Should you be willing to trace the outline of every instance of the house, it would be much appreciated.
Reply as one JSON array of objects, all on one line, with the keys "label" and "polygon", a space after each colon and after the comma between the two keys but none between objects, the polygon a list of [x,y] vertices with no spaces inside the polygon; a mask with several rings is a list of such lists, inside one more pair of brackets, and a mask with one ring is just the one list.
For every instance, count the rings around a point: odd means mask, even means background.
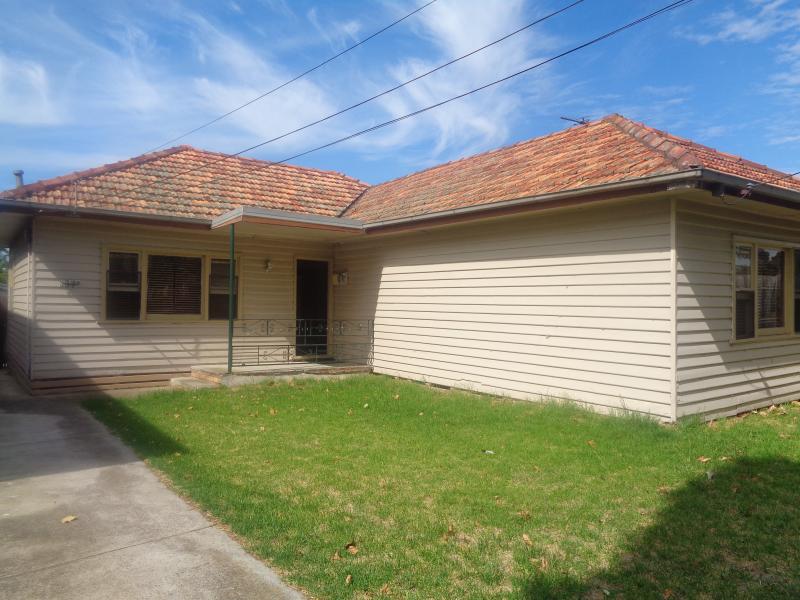
[{"label": "house", "polygon": [[0,197],[0,244],[11,246],[8,358],[12,369],[31,389],[144,385],[207,365],[236,368],[324,357],[371,366],[374,372],[518,398],[569,398],[602,410],[625,409],[672,421],[690,414],[708,418],[800,398],[800,181],[766,167],[651,128],[616,114],[593,122],[371,186],[341,174],[215,154],[183,146],[6,191]]}]

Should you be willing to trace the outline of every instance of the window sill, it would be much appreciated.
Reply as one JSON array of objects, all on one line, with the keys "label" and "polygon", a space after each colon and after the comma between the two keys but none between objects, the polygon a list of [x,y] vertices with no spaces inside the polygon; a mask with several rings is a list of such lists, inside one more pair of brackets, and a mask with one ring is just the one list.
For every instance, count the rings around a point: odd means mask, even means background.
[{"label": "window sill", "polygon": [[209,324],[227,324],[227,319],[222,320],[218,319],[210,319],[199,317],[198,318],[188,319],[152,318],[131,320],[117,319],[105,319],[97,320],[97,324],[104,325],[117,325],[121,324],[136,325],[154,324],[161,325],[186,325]]},{"label": "window sill", "polygon": [[730,341],[730,346],[761,344],[766,344],[770,342],[777,342],[796,341],[800,342],[800,333],[788,333],[786,334],[777,334],[744,339],[734,339]]}]

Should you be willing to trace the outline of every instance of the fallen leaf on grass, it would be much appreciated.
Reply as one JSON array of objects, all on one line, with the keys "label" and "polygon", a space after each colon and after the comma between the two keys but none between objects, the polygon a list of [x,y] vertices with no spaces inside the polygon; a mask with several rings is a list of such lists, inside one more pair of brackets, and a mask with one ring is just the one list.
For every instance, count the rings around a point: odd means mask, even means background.
[{"label": "fallen leaf on grass", "polygon": [[352,584],[353,578],[351,574],[348,574],[345,579],[345,585],[349,585],[348,586]]},{"label": "fallen leaf on grass", "polygon": [[76,520],[77,520],[77,516],[71,515],[67,515],[61,519],[61,523],[64,524],[72,522]]},{"label": "fallen leaf on grass", "polygon": [[549,563],[546,557],[541,557],[539,558],[531,558],[530,563],[535,567],[542,571],[547,571],[549,567]]},{"label": "fallen leaf on grass", "polygon": [[337,561],[341,560],[341,556],[338,550],[336,550],[332,556],[331,559],[333,561]]},{"label": "fallen leaf on grass", "polygon": [[732,458],[728,456],[723,456],[719,458],[719,460],[724,462],[732,460]]},{"label": "fallen leaf on grass", "polygon": [[269,413],[272,416],[274,416],[278,414],[278,413],[277,409],[273,408],[270,408]]},{"label": "fallen leaf on grass", "polygon": [[359,549],[353,540],[345,546],[345,548],[349,554],[354,555],[356,555],[359,551]]},{"label": "fallen leaf on grass", "polygon": [[529,547],[533,547],[533,543],[531,539],[528,535],[529,534],[522,534],[522,539],[525,544]]},{"label": "fallen leaf on grass", "polygon": [[596,442],[593,440],[587,440],[586,444],[587,443],[590,446],[594,448],[595,446],[596,448]]},{"label": "fallen leaf on grass", "polygon": [[527,510],[521,510],[517,512],[517,516],[524,520],[529,520],[531,517],[531,513]]},{"label": "fallen leaf on grass", "polygon": [[448,527],[447,531],[442,535],[443,540],[447,541],[451,537],[456,534],[455,533],[455,529],[453,524],[449,524]]},{"label": "fallen leaf on grass", "polygon": [[389,583],[386,583],[380,588],[379,593],[384,595],[388,595],[390,591],[390,588]]},{"label": "fallen leaf on grass", "polygon": [[485,454],[489,455],[493,455],[496,453],[492,450],[484,449],[481,451]]},{"label": "fallen leaf on grass", "polygon": [[399,400],[400,397],[399,394],[395,394],[393,397],[394,400]]},{"label": "fallen leaf on grass", "polygon": [[370,404],[366,403],[363,405],[363,409],[364,407],[365,409],[369,407],[369,405]]},{"label": "fallen leaf on grass", "polygon": [[706,463],[712,460],[711,458],[704,456],[699,456],[696,460],[702,463]]}]

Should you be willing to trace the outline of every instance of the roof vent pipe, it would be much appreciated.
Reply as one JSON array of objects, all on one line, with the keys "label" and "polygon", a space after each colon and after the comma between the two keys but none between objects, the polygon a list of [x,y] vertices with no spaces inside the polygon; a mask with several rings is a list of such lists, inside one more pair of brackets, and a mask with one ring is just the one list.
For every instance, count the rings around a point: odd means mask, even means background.
[{"label": "roof vent pipe", "polygon": [[16,187],[22,187],[24,184],[23,176],[25,171],[21,170],[14,170],[13,173],[16,179]]}]

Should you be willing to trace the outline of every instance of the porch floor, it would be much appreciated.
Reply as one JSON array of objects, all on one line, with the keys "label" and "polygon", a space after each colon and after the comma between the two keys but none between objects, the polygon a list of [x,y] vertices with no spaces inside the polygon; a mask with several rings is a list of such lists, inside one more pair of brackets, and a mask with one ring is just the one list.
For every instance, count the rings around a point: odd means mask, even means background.
[{"label": "porch floor", "polygon": [[191,374],[192,378],[217,385],[232,386],[256,383],[277,377],[290,377],[303,375],[326,376],[344,375],[360,373],[369,373],[373,370],[371,366],[359,363],[341,362],[321,362],[303,361],[297,362],[242,366],[234,366],[232,374],[227,373],[227,365],[202,365],[191,367]]}]

